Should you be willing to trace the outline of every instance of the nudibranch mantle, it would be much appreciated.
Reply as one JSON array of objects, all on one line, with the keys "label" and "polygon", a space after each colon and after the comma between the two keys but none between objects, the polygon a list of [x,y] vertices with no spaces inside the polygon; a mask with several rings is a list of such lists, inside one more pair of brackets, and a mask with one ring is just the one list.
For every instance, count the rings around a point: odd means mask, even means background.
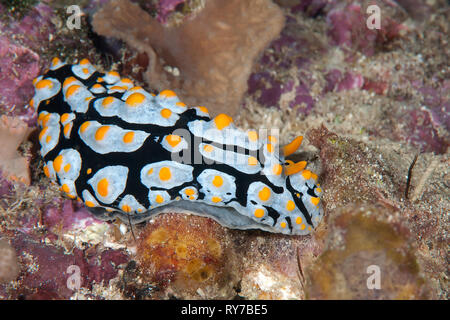
[{"label": "nudibranch mantle", "polygon": [[48,71],[34,80],[35,94],[30,103],[38,112],[40,152],[45,162],[44,171],[47,176],[57,182],[69,198],[78,198],[97,216],[106,220],[118,217],[125,221],[140,222],[164,212],[183,212],[210,217],[227,227],[238,229],[260,229],[271,232],[295,235],[308,234],[322,220],[323,212],[321,200],[322,191],[317,182],[317,175],[306,169],[306,161],[295,163],[284,158],[295,152],[301,144],[302,136],[280,149],[275,136],[263,136],[252,130],[243,131],[235,126],[231,117],[221,114],[211,119],[206,108],[201,106],[189,108],[171,90],[165,90],[156,95],[148,92],[113,71],[101,74],[86,58],[71,66],[54,57]]}]

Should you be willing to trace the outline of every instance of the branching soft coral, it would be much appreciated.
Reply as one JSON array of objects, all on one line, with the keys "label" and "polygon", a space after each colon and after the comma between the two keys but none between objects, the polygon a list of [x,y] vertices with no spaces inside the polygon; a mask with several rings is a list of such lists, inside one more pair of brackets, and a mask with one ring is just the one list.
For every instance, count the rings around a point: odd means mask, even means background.
[{"label": "branching soft coral", "polygon": [[[284,24],[284,17],[280,9],[269,0],[209,0],[203,10],[192,19],[188,20],[177,26],[167,27],[160,24],[137,5],[127,0],[113,0],[96,13],[93,20],[94,30],[101,35],[119,38],[139,51],[147,53],[149,60],[149,65],[144,76],[148,84],[156,90],[173,89],[188,105],[206,105],[213,115],[218,113],[225,112],[233,115],[237,113],[242,96],[247,89],[247,81],[255,58],[280,32]],[[180,72],[178,76],[164,70],[165,65],[176,67]]]},{"label": "branching soft coral", "polygon": [[2,173],[9,179],[22,182],[26,184],[30,184],[29,166],[29,160],[18,153],[17,149],[22,142],[28,137],[30,130],[26,123],[16,118],[5,116],[4,115],[0,117],[0,147],[1,151],[0,156],[0,168]]}]

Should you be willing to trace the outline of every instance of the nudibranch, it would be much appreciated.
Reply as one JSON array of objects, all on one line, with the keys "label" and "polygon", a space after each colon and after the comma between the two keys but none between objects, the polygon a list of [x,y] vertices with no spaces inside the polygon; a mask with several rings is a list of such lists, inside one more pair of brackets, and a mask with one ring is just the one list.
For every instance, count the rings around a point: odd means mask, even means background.
[{"label": "nudibranch", "polygon": [[280,147],[275,136],[264,136],[253,130],[244,131],[236,127],[229,115],[221,114],[211,119],[206,108],[202,106],[188,107],[169,89],[156,94],[150,93],[113,71],[100,73],[86,58],[71,66],[54,57],[48,71],[34,80],[35,94],[30,103],[38,112],[40,152],[45,162],[44,171],[47,176],[57,182],[68,197],[82,201],[96,216],[108,220],[117,218],[135,223],[143,221],[163,212],[185,212],[212,218],[226,227],[237,229],[260,229],[271,232],[295,235],[308,234],[320,221],[323,215],[321,199],[322,191],[317,182],[318,176],[307,169],[305,160],[295,163],[285,158],[298,150],[302,140],[301,135],[284,147]]}]

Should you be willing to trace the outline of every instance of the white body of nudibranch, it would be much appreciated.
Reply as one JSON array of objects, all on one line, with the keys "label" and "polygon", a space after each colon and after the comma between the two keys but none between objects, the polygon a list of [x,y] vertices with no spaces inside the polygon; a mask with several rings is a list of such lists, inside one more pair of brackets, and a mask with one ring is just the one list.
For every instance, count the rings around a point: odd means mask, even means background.
[{"label": "white body of nudibranch", "polygon": [[86,58],[73,65],[65,64],[55,57],[49,71],[33,81],[37,92],[29,104],[38,109],[38,122],[41,128],[39,139],[45,164],[44,170],[47,176],[57,181],[68,196],[83,201],[92,212],[105,219],[117,217],[135,222],[139,222],[166,211],[187,212],[210,217],[227,227],[241,229],[261,229],[266,231],[297,235],[307,234],[318,224],[324,214],[320,199],[322,191],[317,182],[317,175],[306,169],[306,161],[295,163],[284,158],[297,151],[303,137],[298,137],[285,147],[279,148],[275,136],[260,137],[257,131],[244,131],[237,128],[229,116],[221,114],[211,119],[206,108],[200,106],[189,108],[170,90],[165,90],[156,95],[134,86],[131,80],[122,77],[116,72],[99,73]]}]

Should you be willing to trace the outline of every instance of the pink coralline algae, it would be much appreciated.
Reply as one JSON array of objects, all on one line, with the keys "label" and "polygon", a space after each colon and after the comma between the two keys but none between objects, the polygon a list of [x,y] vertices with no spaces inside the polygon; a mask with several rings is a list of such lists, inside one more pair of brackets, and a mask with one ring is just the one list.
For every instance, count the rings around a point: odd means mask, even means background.
[{"label": "pink coralline algae", "polygon": [[386,95],[388,91],[389,87],[389,86],[388,82],[381,80],[375,80],[364,77],[363,82],[362,89],[370,92],[374,92],[375,94],[382,95]]},{"label": "pink coralline algae", "polygon": [[158,15],[158,21],[162,22],[166,22],[168,17],[177,7],[179,5],[185,2],[187,0],[160,0],[158,3],[157,7]]},{"label": "pink coralline algae", "polygon": [[29,98],[34,94],[34,88],[31,81],[39,74],[39,56],[28,48],[12,43],[6,36],[0,36],[0,106],[6,112],[17,115],[22,115],[30,124],[36,120],[33,118],[34,112],[34,108],[23,108],[27,105]]},{"label": "pink coralline algae", "polygon": [[[262,105],[267,107],[271,107],[278,106],[278,102],[282,94],[291,91],[293,88],[293,81],[289,81],[283,84],[281,81],[274,79],[274,77],[267,72],[263,72],[259,73],[253,74],[249,77],[248,83],[249,88],[248,93],[251,95],[255,95],[257,101]],[[308,94],[308,101],[310,97]]]},{"label": "pink coralline algae", "polygon": [[[55,32],[55,28],[51,20],[55,17],[53,9],[44,3],[39,3],[28,12],[26,16],[17,20],[11,17],[7,17],[8,21],[0,21],[0,28],[4,34],[8,35],[18,43],[22,44],[34,51],[39,51],[39,46],[49,41],[49,35]],[[0,3],[0,14],[6,17],[5,14],[5,9]]]},{"label": "pink coralline algae", "polygon": [[[434,152],[437,154],[443,154],[447,151],[449,143],[448,136],[447,139],[438,135],[437,128],[433,122],[433,115],[431,109],[424,107],[418,110],[410,110],[404,117],[405,121],[403,122],[407,125],[402,134],[406,135],[405,139],[413,145],[417,146],[421,152]],[[448,118],[449,111],[448,106],[445,112]],[[447,128],[449,128],[447,121]]]},{"label": "pink coralline algae", "polygon": [[450,80],[445,80],[440,83],[434,88],[430,86],[419,86],[417,90],[422,95],[423,103],[426,105],[430,112],[430,121],[437,127],[442,126],[450,130],[450,94],[449,96],[450,88]]},{"label": "pink coralline algae", "polygon": [[71,200],[65,200],[62,204],[60,208],[56,207],[51,207],[47,209],[43,215],[43,222],[49,229],[56,228],[63,230],[83,229],[95,223],[102,223],[102,221],[95,219],[91,213],[87,210],[85,206],[81,205],[74,204]]},{"label": "pink coralline algae", "polygon": [[0,197],[5,197],[9,195],[11,195],[12,191],[13,185],[12,181],[8,180],[6,177],[7,175],[3,173],[1,169],[0,170]]},{"label": "pink coralline algae", "polygon": [[416,147],[422,152],[433,152],[437,154],[442,154],[446,153],[450,142],[450,102],[448,93],[450,90],[450,83],[447,79],[442,81],[434,81],[433,86],[429,85],[425,85],[422,81],[411,81],[411,86],[419,100],[418,103],[412,104],[408,101],[401,101],[404,105],[403,110],[394,110],[390,111],[399,121],[393,133],[393,137],[397,139],[404,140]]},{"label": "pink coralline algae", "polygon": [[259,73],[255,73],[250,76],[248,83],[249,88],[248,93],[253,96],[254,96],[257,102],[266,107],[278,107],[280,106],[279,102],[283,94],[294,93],[294,98],[290,100],[288,106],[292,108],[299,107],[302,113],[308,114],[314,106],[314,100],[310,92],[312,81],[306,77],[300,80],[298,84],[294,84],[294,79],[281,80],[275,79],[275,77],[268,72],[263,71]]},{"label": "pink coralline algae", "polygon": [[347,72],[344,74],[340,71],[336,69],[331,69],[325,76],[327,83],[324,89],[324,92],[334,91],[337,92],[354,89],[361,89],[364,84],[364,79],[361,75],[352,73],[353,72]]},{"label": "pink coralline algae", "polygon": [[[400,22],[395,22],[390,16],[386,16],[379,30],[371,30],[367,28],[366,21],[369,15],[365,12],[366,7],[360,4],[335,1],[308,0],[300,1],[278,0],[278,4],[290,9],[286,16],[286,25],[279,38],[272,42],[270,49],[265,51],[253,73],[248,80],[248,93],[260,104],[267,107],[280,107],[283,94],[290,96],[287,106],[292,107],[303,106],[298,111],[308,115],[322,95],[314,91],[313,87],[319,85],[323,86],[321,93],[346,91],[351,89],[372,91],[378,94],[386,94],[389,86],[385,80],[372,79],[350,69],[352,65],[340,64],[341,69],[321,67],[317,65],[327,63],[326,56],[332,54],[335,47],[339,47],[344,53],[344,60],[350,62],[354,60],[356,51],[371,57],[378,50],[382,50],[383,46],[399,36],[401,30],[405,28]],[[309,30],[313,20],[305,19],[305,15],[314,18],[319,15],[325,16],[324,32],[327,36],[320,35],[314,30]],[[318,83],[312,73],[317,67],[321,68],[325,80],[324,84]],[[275,70],[278,72],[270,72],[266,70]]]},{"label": "pink coralline algae", "polygon": [[8,294],[10,299],[16,299],[20,298],[29,299],[69,299],[79,288],[69,285],[68,284],[69,277],[73,275],[75,269],[80,278],[80,288],[91,288],[95,283],[99,284],[102,282],[107,283],[117,275],[118,266],[128,261],[128,255],[121,251],[108,249],[98,253],[94,248],[83,250],[74,247],[71,253],[64,252],[64,249],[47,245],[21,233],[15,233],[10,242],[17,252],[20,252],[19,261],[24,267],[24,273],[17,279],[18,283],[16,289],[8,286],[0,286],[0,298],[4,298]]},{"label": "pink coralline algae", "polygon": [[[420,1],[402,1],[408,7],[406,11],[396,3],[391,1],[354,2],[348,1],[301,1],[277,0],[276,2],[285,8],[286,24],[280,35],[261,56],[248,80],[248,93],[250,100],[264,107],[273,107],[281,109],[294,108],[303,116],[311,114],[319,115],[331,101],[350,101],[359,91],[362,98],[371,95],[377,100],[382,96],[387,98],[384,103],[391,102],[392,106],[384,113],[393,120],[364,124],[366,128],[372,127],[367,132],[410,144],[425,152],[431,151],[440,154],[446,152],[449,140],[450,116],[450,104],[448,99],[449,85],[445,80],[445,60],[433,61],[437,54],[430,49],[435,45],[439,46],[446,29],[438,22],[428,29],[421,48],[413,43],[414,35],[423,31],[421,24],[415,21],[407,25],[408,13],[414,7],[421,7]],[[380,28],[371,30],[366,25],[369,15],[366,7],[375,3],[383,13]],[[411,55],[405,56],[403,46],[411,47]],[[430,14],[428,9],[421,19]]]},{"label": "pink coralline algae", "polygon": [[393,20],[389,16],[384,16],[379,30],[367,28],[366,23],[369,16],[365,11],[365,8],[358,4],[354,3],[347,5],[342,5],[338,3],[327,15],[327,21],[329,28],[328,34],[333,44],[343,47],[351,48],[360,51],[366,55],[370,56],[374,54],[378,46],[398,36],[400,31],[404,27]]},{"label": "pink coralline algae", "polygon": [[33,95],[34,91],[32,80],[37,77],[40,71],[40,57],[38,53],[41,49],[43,44],[49,42],[49,37],[55,30],[50,20],[54,17],[53,10],[47,5],[40,3],[31,9],[25,17],[15,19],[6,15],[6,10],[0,3],[0,15],[5,18],[0,21],[0,94],[0,105],[3,114],[6,113],[10,115],[19,116],[30,126],[33,126],[36,120],[33,108],[27,108],[28,101]]},{"label": "pink coralline algae", "polygon": [[[7,6],[8,1],[0,3],[0,102],[1,114],[6,114],[12,116],[18,116],[31,127],[36,124],[35,110],[28,106],[29,99],[33,96],[34,92],[31,81],[47,66],[47,62],[56,55],[68,56],[80,54],[89,57],[89,53],[95,54],[91,41],[87,36],[87,23],[83,21],[80,29],[71,31],[66,28],[66,12],[58,11],[55,7],[60,8],[58,4],[54,3],[47,4],[36,1],[25,1],[26,4],[21,1],[14,1]],[[23,14],[11,15],[9,11],[12,6],[21,8],[26,5],[31,5]]]}]

